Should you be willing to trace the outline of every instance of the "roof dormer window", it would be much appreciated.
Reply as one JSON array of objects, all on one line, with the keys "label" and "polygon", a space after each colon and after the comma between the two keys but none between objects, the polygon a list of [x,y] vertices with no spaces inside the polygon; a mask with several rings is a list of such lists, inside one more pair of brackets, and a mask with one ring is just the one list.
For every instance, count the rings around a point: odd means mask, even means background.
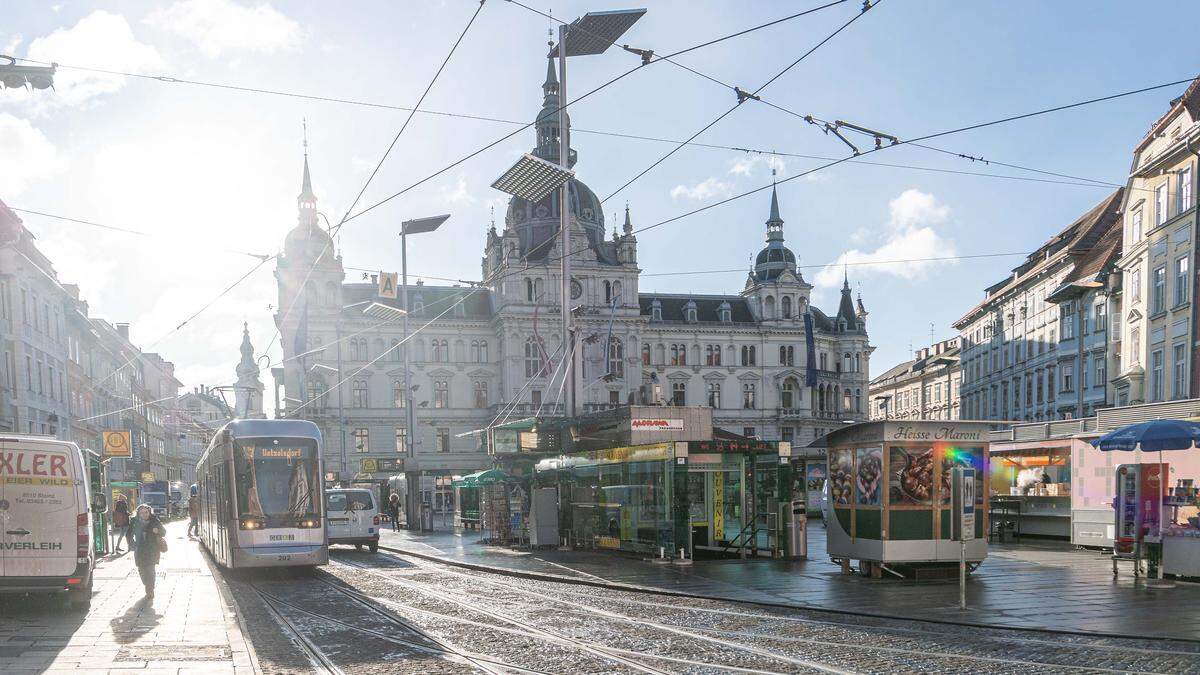
[{"label": "roof dormer window", "polygon": [[662,321],[662,305],[660,300],[656,299],[652,301],[651,308],[651,320],[656,321]]},{"label": "roof dormer window", "polygon": [[718,307],[719,320],[723,323],[731,323],[731,308],[729,302],[724,302]]},{"label": "roof dormer window", "polygon": [[689,301],[685,306],[685,321],[689,323],[697,323],[697,309],[695,301]]}]

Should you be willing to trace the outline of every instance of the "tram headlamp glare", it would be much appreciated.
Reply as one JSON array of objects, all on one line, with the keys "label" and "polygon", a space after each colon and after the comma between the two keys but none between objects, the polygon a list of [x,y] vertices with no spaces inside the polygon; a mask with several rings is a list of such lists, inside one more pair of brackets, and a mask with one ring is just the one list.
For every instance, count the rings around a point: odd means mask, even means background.
[{"label": "tram headlamp glare", "polygon": [[259,521],[251,519],[245,519],[240,521],[239,525],[240,529],[247,530],[261,529],[262,525]]}]

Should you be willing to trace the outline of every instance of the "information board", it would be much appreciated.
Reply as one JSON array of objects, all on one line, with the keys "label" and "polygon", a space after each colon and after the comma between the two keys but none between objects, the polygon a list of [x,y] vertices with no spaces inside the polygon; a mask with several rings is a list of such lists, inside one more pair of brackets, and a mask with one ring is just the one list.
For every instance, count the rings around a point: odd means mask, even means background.
[{"label": "information board", "polygon": [[957,541],[969,541],[975,539],[976,497],[976,468],[954,467],[952,475],[952,526],[951,539]]}]

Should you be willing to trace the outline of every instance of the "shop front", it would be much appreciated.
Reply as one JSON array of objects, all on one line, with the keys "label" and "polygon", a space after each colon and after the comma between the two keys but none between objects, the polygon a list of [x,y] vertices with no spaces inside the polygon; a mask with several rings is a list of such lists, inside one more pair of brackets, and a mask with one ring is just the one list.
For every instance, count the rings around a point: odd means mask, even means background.
[{"label": "shop front", "polygon": [[961,545],[951,537],[951,477],[955,466],[976,470],[976,503],[975,538],[966,544],[966,559],[973,567],[987,557],[987,497],[988,433],[993,423],[957,421],[887,421],[856,424],[835,430],[825,437],[828,457],[827,530],[828,554],[848,571],[852,561],[858,561],[862,572],[878,578],[884,570],[902,577],[933,568],[957,569]]},{"label": "shop front", "polygon": [[787,505],[789,515],[794,483],[790,444],[753,441],[697,441],[656,443],[590,451],[544,460],[535,468],[534,488],[558,488],[560,535],[577,547],[623,550],[658,555],[713,555],[783,556],[787,546],[782,505]]},{"label": "shop front", "polygon": [[1090,446],[1086,441],[1067,438],[1062,440],[1007,444],[993,443],[990,450],[989,482],[992,494],[990,512],[1004,538],[1039,537],[1067,539],[1072,538],[1072,501],[1071,490],[1073,445],[1079,445],[1078,451],[1083,452]]}]

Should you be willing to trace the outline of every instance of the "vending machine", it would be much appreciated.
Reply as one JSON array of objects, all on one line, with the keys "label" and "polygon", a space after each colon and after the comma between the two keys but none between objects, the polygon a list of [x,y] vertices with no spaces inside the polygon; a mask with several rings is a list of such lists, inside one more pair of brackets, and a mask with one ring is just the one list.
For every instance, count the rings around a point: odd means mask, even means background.
[{"label": "vending machine", "polygon": [[1165,481],[1164,476],[1168,475],[1168,464],[1125,464],[1117,466],[1116,475],[1115,505],[1116,535],[1114,541],[1114,554],[1119,557],[1136,558],[1144,557],[1143,544],[1158,542]]}]

